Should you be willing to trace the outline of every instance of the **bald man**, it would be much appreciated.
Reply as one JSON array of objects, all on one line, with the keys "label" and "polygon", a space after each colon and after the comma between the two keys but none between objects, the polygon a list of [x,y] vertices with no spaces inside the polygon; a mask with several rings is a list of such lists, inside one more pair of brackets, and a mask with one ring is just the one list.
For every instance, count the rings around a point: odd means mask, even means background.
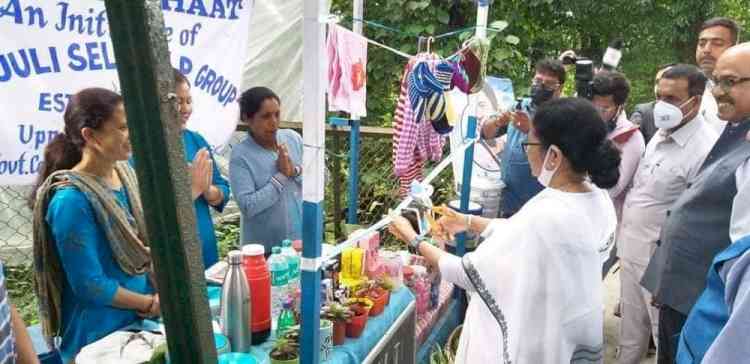
[{"label": "bald man", "polygon": [[662,229],[656,251],[647,268],[641,283],[653,295],[655,303],[659,306],[659,351],[658,363],[674,363],[677,349],[677,338],[689,313],[706,287],[706,277],[715,257],[732,243],[750,234],[749,212],[750,208],[750,144],[746,138],[750,129],[750,43],[743,43],[727,50],[719,58],[713,73],[714,84],[712,91],[717,103],[719,117],[728,123],[706,158],[694,180],[688,182],[688,187],[667,213],[667,219]]},{"label": "bald man", "polygon": [[[706,281],[706,288],[691,311],[681,334],[677,357],[678,363],[700,363],[709,364],[746,362],[750,356],[750,348],[747,344],[747,335],[750,330],[750,184],[748,180],[748,162],[737,171],[739,191],[734,199],[729,233],[733,243],[725,250],[715,257]],[[720,114],[726,115],[727,119],[747,124],[750,119],[750,45],[746,43],[732,50],[733,54],[726,58],[721,58],[715,72],[715,77],[719,86],[714,88],[714,94],[717,98]],[[745,134],[745,146],[750,145],[750,134]]]}]

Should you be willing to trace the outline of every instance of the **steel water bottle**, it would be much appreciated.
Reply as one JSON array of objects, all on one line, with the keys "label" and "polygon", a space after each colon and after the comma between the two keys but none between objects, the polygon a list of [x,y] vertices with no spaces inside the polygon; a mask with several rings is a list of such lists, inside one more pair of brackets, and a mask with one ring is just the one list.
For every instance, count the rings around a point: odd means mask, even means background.
[{"label": "steel water bottle", "polygon": [[229,338],[231,346],[233,352],[249,352],[251,345],[251,330],[250,326],[251,318],[251,312],[250,291],[246,276],[242,267],[242,255],[240,251],[229,251],[228,257],[229,263],[229,268],[222,287],[221,306],[221,316],[222,333]]}]

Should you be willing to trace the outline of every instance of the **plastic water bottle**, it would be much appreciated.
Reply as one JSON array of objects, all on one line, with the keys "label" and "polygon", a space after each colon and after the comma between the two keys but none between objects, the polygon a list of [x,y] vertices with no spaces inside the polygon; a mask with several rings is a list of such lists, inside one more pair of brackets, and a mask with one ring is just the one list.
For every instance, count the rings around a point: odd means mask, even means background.
[{"label": "plastic water bottle", "polygon": [[282,309],[282,305],[288,297],[288,265],[285,257],[281,253],[281,247],[272,247],[272,255],[269,257],[268,262],[269,271],[271,276],[271,309],[272,325],[274,329],[277,327],[277,321]]},{"label": "plastic water bottle", "polygon": [[283,304],[282,310],[278,318],[278,325],[276,333],[276,337],[282,337],[292,326],[296,325],[296,322],[292,308],[293,305],[292,300],[286,300]]},{"label": "plastic water bottle", "polygon": [[282,254],[287,260],[288,267],[289,271],[288,278],[288,283],[290,294],[293,298],[295,296],[297,291],[300,287],[300,258],[299,256],[292,246],[292,241],[287,239],[282,242]]}]

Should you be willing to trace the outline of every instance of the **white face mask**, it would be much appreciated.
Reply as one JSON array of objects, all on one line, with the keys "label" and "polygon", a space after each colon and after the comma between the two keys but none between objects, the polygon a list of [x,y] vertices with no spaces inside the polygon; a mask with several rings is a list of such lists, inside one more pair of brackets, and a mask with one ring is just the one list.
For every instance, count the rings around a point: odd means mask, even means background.
[{"label": "white face mask", "polygon": [[655,104],[653,113],[655,126],[660,129],[672,129],[680,125],[684,117],[681,107],[691,101],[693,97],[691,97],[679,106],[679,107],[663,101],[659,101]]},{"label": "white face mask", "polygon": [[541,185],[545,187],[549,187],[550,182],[559,168],[560,164],[559,164],[552,170],[547,170],[546,167],[548,161],[551,155],[550,151],[551,152],[553,148],[560,154],[560,149],[553,145],[548,148],[545,156],[539,175],[537,179]]}]

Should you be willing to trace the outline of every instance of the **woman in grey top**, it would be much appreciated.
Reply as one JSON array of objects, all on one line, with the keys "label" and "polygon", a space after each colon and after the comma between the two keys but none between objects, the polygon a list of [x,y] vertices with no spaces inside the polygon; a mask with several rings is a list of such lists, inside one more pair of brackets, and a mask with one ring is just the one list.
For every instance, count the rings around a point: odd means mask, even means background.
[{"label": "woman in grey top", "polygon": [[249,136],[233,148],[230,163],[230,183],[241,212],[243,220],[243,243],[260,243],[264,245],[267,253],[285,239],[301,239],[302,205],[301,191],[302,183],[302,153],[303,145],[301,136],[293,130],[279,129],[280,121],[280,99],[273,91],[264,87],[255,87],[244,92],[239,100],[241,120],[249,126]]}]

